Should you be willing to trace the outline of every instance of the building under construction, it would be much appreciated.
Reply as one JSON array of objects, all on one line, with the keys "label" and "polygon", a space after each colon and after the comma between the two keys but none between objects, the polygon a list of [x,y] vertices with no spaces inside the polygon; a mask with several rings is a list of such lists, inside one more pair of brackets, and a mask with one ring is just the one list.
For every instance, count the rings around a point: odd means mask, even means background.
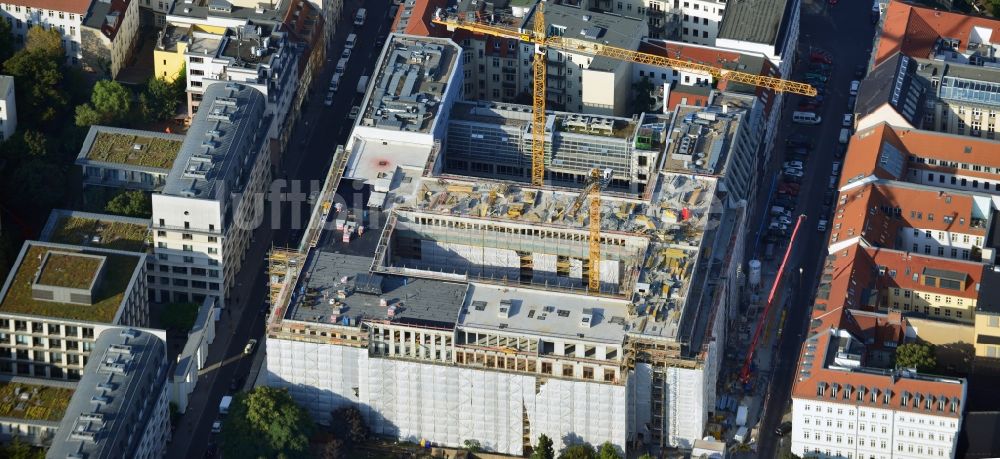
[{"label": "building under construction", "polygon": [[[612,179],[592,212],[579,203],[590,201],[577,178],[536,187],[515,178],[505,181],[498,167],[523,164],[524,138],[513,112],[487,103],[458,102],[456,88],[462,86],[458,46],[446,39],[393,36],[383,55],[349,143],[341,150],[332,170],[314,210],[312,222],[299,251],[273,251],[271,266],[272,312],[268,328],[266,385],[285,387],[321,421],[335,409],[352,403],[361,409],[374,433],[450,446],[476,439],[486,450],[521,456],[544,433],[557,444],[611,442],[627,452],[670,447],[688,448],[703,435],[713,408],[726,328],[739,306],[745,226],[744,201],[725,176],[734,167],[742,117],[750,108],[737,105],[680,108],[675,114],[618,118],[582,119],[551,112],[552,125],[568,145],[551,147],[549,161],[571,156],[578,162],[594,155],[594,167],[612,169]],[[491,132],[492,161],[480,145],[460,144],[460,136]],[[495,169],[463,169],[444,163],[470,155]],[[388,109],[401,101],[414,107],[400,112]],[[571,170],[583,177],[587,164],[580,162]],[[618,158],[604,151],[617,148],[629,157]],[[492,114],[471,118],[478,108]]]}]

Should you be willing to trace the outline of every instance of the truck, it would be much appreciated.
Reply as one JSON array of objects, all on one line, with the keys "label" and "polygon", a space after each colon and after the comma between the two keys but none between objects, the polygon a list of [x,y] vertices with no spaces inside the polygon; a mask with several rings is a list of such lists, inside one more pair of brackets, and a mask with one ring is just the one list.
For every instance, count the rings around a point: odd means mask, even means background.
[{"label": "truck", "polygon": [[219,411],[220,415],[228,414],[231,404],[233,399],[232,396],[224,396],[221,400],[219,406]]},{"label": "truck", "polygon": [[736,418],[736,426],[745,426],[747,421],[748,413],[748,407],[741,404],[738,408]]},{"label": "truck", "polygon": [[361,76],[358,82],[357,88],[357,92],[360,94],[364,94],[367,88],[367,86],[369,78],[367,75],[362,75],[364,76]]},{"label": "truck", "polygon": [[739,443],[743,443],[747,441],[748,435],[748,431],[747,427],[739,427],[735,435],[734,436],[734,440]]}]

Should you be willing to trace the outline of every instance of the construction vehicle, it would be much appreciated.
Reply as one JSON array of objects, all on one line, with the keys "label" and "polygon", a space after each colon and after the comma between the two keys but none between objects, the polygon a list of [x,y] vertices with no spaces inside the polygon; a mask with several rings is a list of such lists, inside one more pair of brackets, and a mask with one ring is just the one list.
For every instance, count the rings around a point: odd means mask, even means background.
[{"label": "construction vehicle", "polygon": [[[744,363],[739,375],[740,382],[744,385],[746,390],[750,390],[750,380],[752,373],[752,363],[755,349],[761,335],[771,309],[774,303],[776,293],[782,284],[782,280],[793,248],[795,244],[797,235],[802,224],[806,219],[806,215],[802,214],[798,218],[787,247],[787,248],[771,289],[764,309],[755,329],[755,331],[747,352]],[[783,315],[781,321],[783,325]]]},{"label": "construction vehicle", "polygon": [[[544,186],[544,170],[546,109],[547,49],[551,48],[564,51],[601,56],[649,65],[707,73],[717,80],[723,80],[767,88],[779,92],[787,92],[810,96],[818,95],[816,89],[808,84],[732,70],[685,60],[666,57],[563,36],[548,36],[544,16],[544,3],[539,2],[536,6],[532,30],[522,31],[511,25],[500,25],[480,20],[477,13],[475,20],[456,14],[445,15],[444,8],[437,8],[432,18],[433,23],[445,26],[449,30],[463,29],[474,33],[518,40],[535,45],[533,64],[533,107],[531,129],[531,154],[532,162],[531,185],[539,187]],[[595,197],[591,204],[590,260],[592,269],[596,269],[599,259],[599,218],[592,218],[595,211],[599,214],[599,197]],[[589,280],[589,287],[592,292],[597,290],[599,280],[593,270]]]}]

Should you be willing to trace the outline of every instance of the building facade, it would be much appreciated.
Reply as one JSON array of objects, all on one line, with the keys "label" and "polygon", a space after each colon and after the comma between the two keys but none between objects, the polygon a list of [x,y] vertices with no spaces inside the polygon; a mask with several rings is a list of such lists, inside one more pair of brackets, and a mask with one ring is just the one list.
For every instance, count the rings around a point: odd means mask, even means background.
[{"label": "building facade", "polygon": [[202,102],[203,109],[196,114],[169,174],[162,192],[152,196],[153,215],[152,219],[153,241],[157,267],[156,282],[149,284],[159,302],[191,301],[200,303],[209,295],[228,298],[236,274],[242,266],[252,230],[263,220],[263,200],[270,178],[270,157],[268,153],[266,102],[263,94],[251,87],[236,83],[213,83],[206,88]]},{"label": "building facade", "polygon": [[83,377],[79,382],[45,457],[52,459],[70,457],[75,454],[93,458],[119,457],[125,451],[130,458],[153,459],[162,457],[171,434],[168,381],[169,365],[165,336],[134,328],[115,327],[102,332],[97,338],[93,351],[96,357],[88,363]]},{"label": "building facade", "polygon": [[13,136],[17,127],[17,115],[15,91],[15,82],[13,77],[5,75],[0,75],[0,137],[0,142],[7,140]]},{"label": "building facade", "polygon": [[104,330],[118,325],[145,326],[149,320],[146,284],[146,255],[141,253],[31,241],[24,245],[0,295],[0,372],[21,375],[57,379],[80,379],[97,337]]}]

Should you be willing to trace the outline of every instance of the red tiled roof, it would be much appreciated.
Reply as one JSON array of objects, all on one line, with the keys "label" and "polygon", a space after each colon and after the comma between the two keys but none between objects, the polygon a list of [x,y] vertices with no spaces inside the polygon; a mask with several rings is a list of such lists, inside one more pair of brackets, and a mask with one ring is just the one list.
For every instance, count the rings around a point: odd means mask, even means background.
[{"label": "red tiled roof", "polygon": [[40,9],[60,11],[75,13],[83,15],[87,12],[92,2],[91,0],[8,0],[8,4]]},{"label": "red tiled roof", "polygon": [[900,50],[905,55],[924,58],[928,57],[934,46],[936,40],[940,37],[960,39],[959,51],[967,51],[970,33],[974,26],[992,29],[992,40],[1000,39],[1000,20],[963,15],[957,13],[945,12],[892,0],[886,10],[883,27],[876,54],[875,65],[879,64]]},{"label": "red tiled roof", "polygon": [[703,91],[691,91],[691,87],[677,84],[670,90],[667,102],[667,108],[672,111],[678,105],[683,103],[687,105],[708,107],[708,95]]},{"label": "red tiled roof", "polygon": [[[964,380],[938,379],[888,371],[853,371],[829,368],[833,353],[837,352],[835,336],[841,330],[847,331],[862,343],[867,336],[880,337],[887,343],[895,339],[898,344],[904,335],[905,325],[903,320],[896,322],[891,317],[838,308],[815,316],[810,328],[810,338],[803,344],[792,392],[793,398],[818,400],[849,405],[892,409],[945,417],[959,418],[964,408],[965,394]],[[909,394],[908,404],[903,404],[904,394]],[[932,401],[930,409],[924,404],[927,399]],[[950,405],[953,401],[957,403],[955,411]],[[825,388],[821,396],[819,391],[820,387]],[[913,406],[919,396],[919,405]],[[943,408],[937,403],[944,400]],[[877,396],[872,400],[873,393]]]},{"label": "red tiled roof", "polygon": [[[442,26],[432,24],[431,20],[437,8],[444,8],[447,4],[447,0],[422,0],[413,3],[408,20],[401,32],[406,34],[429,37],[449,37],[453,34]],[[391,31],[399,31],[399,27],[405,10],[405,5],[400,4],[392,24]]]},{"label": "red tiled roof", "polygon": [[[895,127],[882,123],[870,128],[859,131],[851,138],[840,183],[841,187],[858,178],[872,175],[885,179],[900,180],[904,177],[897,177],[879,166],[879,155],[882,149],[882,145],[887,143],[895,147],[903,154],[904,165],[902,171],[904,176],[910,168],[975,177],[1000,182],[1000,171],[996,174],[926,163],[927,159],[994,167],[1000,170],[1000,143],[992,140],[921,130]],[[910,162],[908,156],[923,158],[924,162]]]},{"label": "red tiled roof", "polygon": [[972,227],[972,212],[975,206],[971,195],[958,191],[931,188],[890,181],[873,183],[842,191],[837,203],[835,215],[832,221],[831,243],[839,242],[860,236],[870,244],[882,247],[898,248],[897,239],[901,231],[911,229],[952,232],[956,233],[986,236],[986,227]]}]

